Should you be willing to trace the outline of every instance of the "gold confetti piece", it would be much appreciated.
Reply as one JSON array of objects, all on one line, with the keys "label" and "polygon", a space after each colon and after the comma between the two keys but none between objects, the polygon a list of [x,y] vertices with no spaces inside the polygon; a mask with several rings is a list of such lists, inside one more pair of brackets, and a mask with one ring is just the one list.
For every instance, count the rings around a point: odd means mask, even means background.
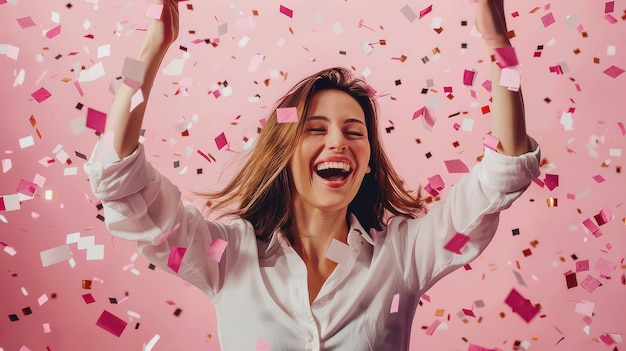
[{"label": "gold confetti piece", "polygon": [[557,207],[558,205],[558,200],[557,198],[549,197],[551,198],[547,198],[547,203],[548,207]]}]

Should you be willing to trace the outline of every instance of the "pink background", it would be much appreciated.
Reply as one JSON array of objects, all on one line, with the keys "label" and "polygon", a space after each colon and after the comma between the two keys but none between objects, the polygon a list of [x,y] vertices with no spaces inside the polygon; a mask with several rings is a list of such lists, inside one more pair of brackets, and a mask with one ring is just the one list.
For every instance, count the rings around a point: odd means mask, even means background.
[{"label": "pink background", "polygon": [[[123,58],[134,56],[143,37],[145,1],[106,1],[64,1],[0,0],[0,42],[20,49],[17,58],[0,53],[0,79],[2,106],[0,196],[16,195],[20,180],[31,182],[38,176],[46,179],[31,199],[24,198],[19,209],[0,213],[0,350],[139,350],[158,334],[153,350],[218,350],[217,324],[211,302],[196,289],[163,272],[150,270],[146,260],[135,255],[135,244],[112,239],[96,215],[102,214],[89,190],[79,154],[88,155],[97,138],[84,122],[88,107],[106,113],[113,97],[108,86],[122,71]],[[613,24],[605,16],[605,1],[507,1],[507,14],[521,66],[529,132],[541,143],[544,158],[543,173],[558,175],[559,186],[552,190],[534,183],[503,217],[492,246],[466,270],[458,270],[429,291],[414,320],[412,346],[414,350],[467,350],[470,344],[514,351],[516,342],[531,350],[622,350],[626,327],[626,287],[624,280],[626,244],[623,157],[626,74],[613,78],[602,72],[613,65],[626,70],[624,0],[614,1]],[[185,64],[179,75],[159,75],[145,124],[145,143],[150,161],[180,187],[187,201],[200,205],[190,191],[219,186],[237,166],[237,155],[244,147],[244,138],[254,139],[259,121],[290,86],[305,75],[336,64],[354,68],[358,74],[369,72],[368,80],[381,96],[381,129],[388,154],[410,187],[425,185],[429,177],[440,174],[446,183],[443,198],[460,175],[448,173],[443,161],[457,159],[474,166],[481,153],[481,139],[489,129],[489,115],[481,112],[490,96],[480,85],[489,77],[482,41],[469,35],[474,11],[468,1],[449,0],[434,2],[432,12],[410,22],[400,11],[405,5],[417,13],[432,4],[424,1],[230,1],[192,1],[181,4],[181,34],[164,61],[164,67],[176,59]],[[529,324],[503,302],[513,288],[542,309]],[[95,324],[104,310],[129,323],[118,338]],[[73,258],[43,268],[39,252],[66,245]],[[614,215],[596,238],[581,223],[603,211]],[[84,96],[75,87],[80,67],[86,70],[102,67],[105,75],[80,83]],[[425,106],[437,120],[431,132],[418,120],[412,120],[413,112]],[[579,286],[568,289],[564,274],[588,260],[589,270],[576,273]],[[474,87],[462,86],[463,70],[478,71]],[[579,285],[588,275],[602,284],[592,293]],[[39,104],[30,95],[43,86],[53,95]],[[224,131],[231,148],[218,150],[213,140]],[[582,303],[594,304],[589,319],[575,308]],[[567,129],[561,122],[564,112],[572,111],[573,126]],[[22,148],[18,140],[32,135],[35,145]],[[437,320],[443,324],[430,336],[423,331]],[[22,29],[17,20],[30,16],[35,24]],[[551,13],[556,21],[546,28],[540,18]],[[49,39],[43,34],[60,24],[60,34]],[[294,11],[292,19],[278,11],[281,4]],[[265,58],[257,67],[248,67],[256,54]],[[83,238],[79,244],[66,242],[72,233]],[[220,39],[217,47],[193,40]],[[210,163],[194,150],[199,149],[217,160]],[[602,273],[595,265],[608,261],[609,271]],[[550,73],[550,67],[561,65],[564,74]],[[38,161],[48,157],[57,161],[45,166]],[[91,289],[82,289],[82,280],[92,280]],[[103,258],[86,256],[103,248]],[[462,308],[474,311],[475,317],[463,316]],[[473,128],[454,129],[455,124],[467,126],[473,120]],[[557,198],[557,206],[548,207],[548,198]],[[444,87],[453,87],[453,97],[444,93]],[[89,304],[82,298],[89,293],[95,301]],[[432,30],[440,19],[443,32]]]}]

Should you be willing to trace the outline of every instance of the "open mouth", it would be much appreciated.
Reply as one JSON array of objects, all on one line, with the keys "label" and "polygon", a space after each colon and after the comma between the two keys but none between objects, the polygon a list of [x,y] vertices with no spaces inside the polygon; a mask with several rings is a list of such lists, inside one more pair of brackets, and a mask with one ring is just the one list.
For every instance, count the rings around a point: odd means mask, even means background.
[{"label": "open mouth", "polygon": [[317,175],[326,180],[331,181],[339,181],[344,180],[348,177],[352,170],[349,164],[345,162],[322,162],[315,167]]}]

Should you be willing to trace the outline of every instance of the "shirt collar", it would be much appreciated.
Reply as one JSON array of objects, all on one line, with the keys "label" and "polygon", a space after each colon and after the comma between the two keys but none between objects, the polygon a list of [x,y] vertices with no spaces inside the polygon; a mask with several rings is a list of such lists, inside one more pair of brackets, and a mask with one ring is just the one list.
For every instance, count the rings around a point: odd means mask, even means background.
[{"label": "shirt collar", "polygon": [[[349,214],[350,220],[350,226],[348,236],[348,241],[350,242],[352,238],[356,238],[359,236],[361,237],[372,246],[376,246],[377,242],[373,239],[371,234],[366,231],[360,223],[357,217],[352,213]],[[265,251],[266,254],[273,248],[277,245],[284,247],[291,247],[290,243],[284,235],[283,231],[276,230],[272,236],[269,243],[266,248]]]}]

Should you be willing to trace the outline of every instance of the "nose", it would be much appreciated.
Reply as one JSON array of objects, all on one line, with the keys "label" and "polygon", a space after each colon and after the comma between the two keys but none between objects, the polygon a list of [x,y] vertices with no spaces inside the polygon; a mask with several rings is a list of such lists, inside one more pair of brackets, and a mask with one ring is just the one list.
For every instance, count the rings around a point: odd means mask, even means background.
[{"label": "nose", "polygon": [[326,140],[327,147],[332,150],[341,151],[345,150],[347,147],[346,143],[346,139],[344,135],[342,130],[338,128],[330,128],[327,133]]}]

